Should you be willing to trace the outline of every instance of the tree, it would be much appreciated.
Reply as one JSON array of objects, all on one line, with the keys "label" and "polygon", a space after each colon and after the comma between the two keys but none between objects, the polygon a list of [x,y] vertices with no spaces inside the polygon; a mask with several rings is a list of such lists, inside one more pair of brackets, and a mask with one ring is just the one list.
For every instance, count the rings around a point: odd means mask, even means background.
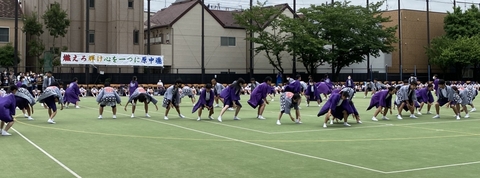
[{"label": "tree", "polygon": [[[234,18],[238,24],[245,28],[247,32],[255,34],[251,37],[247,36],[246,40],[251,41],[257,45],[254,49],[257,56],[260,52],[264,52],[266,57],[271,65],[277,70],[283,74],[284,70],[282,64],[282,53],[286,51],[285,44],[286,39],[285,35],[281,30],[281,21],[280,19],[284,16],[281,12],[280,7],[265,7],[265,3],[257,2],[257,5],[251,8],[240,13],[234,15]],[[252,20],[252,23],[249,21]]]},{"label": "tree", "polygon": [[432,64],[437,66],[441,69],[443,74],[447,73],[447,72],[449,68],[451,64],[452,66],[452,61],[444,56],[443,53],[454,41],[449,38],[445,36],[439,36],[441,37],[434,38],[431,42],[430,47],[425,47],[426,49],[426,54],[429,58]]},{"label": "tree", "polygon": [[322,32],[322,28],[318,25],[317,21],[321,14],[316,13],[310,9],[306,8],[303,8],[298,11],[303,15],[298,18],[292,18],[284,17],[282,20],[282,27],[284,32],[290,34],[287,38],[286,43],[288,51],[292,53],[295,52],[296,56],[300,62],[302,62],[308,73],[309,74],[315,74],[317,68],[325,63],[327,50],[323,47],[329,43],[320,37],[320,35]]},{"label": "tree", "polygon": [[360,6],[350,5],[350,2],[337,2],[332,4],[312,5],[306,10],[319,14],[315,21],[317,26],[322,29],[321,38],[328,41],[331,46],[325,59],[327,63],[331,65],[332,69],[333,79],[337,80],[337,77],[342,68],[349,66],[352,64],[363,62],[368,54],[375,57],[379,57],[381,52],[388,53],[394,50],[392,44],[397,41],[395,34],[397,27],[386,27],[381,24],[391,22],[390,17],[383,17],[380,8],[384,2],[371,3],[368,8]]},{"label": "tree", "polygon": [[54,56],[53,64],[58,64],[60,63],[54,61],[59,61],[60,57],[60,53],[66,49],[65,45],[60,49],[55,47],[55,40],[60,37],[65,37],[66,33],[67,35],[68,30],[67,30],[70,25],[70,21],[67,17],[69,16],[65,10],[61,9],[60,5],[58,2],[54,2],[47,10],[43,15],[42,17],[44,21],[45,25],[45,26],[49,32],[50,36],[54,37],[53,38],[53,45],[52,49],[54,50],[52,52]]},{"label": "tree", "polygon": [[480,12],[476,5],[473,5],[469,8],[464,11],[458,6],[452,10],[454,12],[448,12],[446,17],[444,19],[444,29],[448,38],[455,39],[463,37],[472,37],[480,33]]},{"label": "tree", "polygon": [[[20,61],[19,55],[15,61],[14,54],[14,48],[11,43],[8,43],[7,45],[0,47],[0,65],[1,67],[5,67],[8,71],[9,69],[9,67],[14,67],[16,63],[19,63]],[[17,52],[17,54],[21,54],[19,53]]]},{"label": "tree", "polygon": [[44,32],[43,29],[43,25],[39,22],[37,12],[33,12],[29,15],[24,15],[23,19],[24,23],[22,30],[26,34],[29,39],[27,43],[28,48],[28,52],[27,52],[29,56],[35,57],[36,61],[42,66],[43,66],[43,60],[40,60],[40,56],[44,53],[45,47],[40,37]]}]

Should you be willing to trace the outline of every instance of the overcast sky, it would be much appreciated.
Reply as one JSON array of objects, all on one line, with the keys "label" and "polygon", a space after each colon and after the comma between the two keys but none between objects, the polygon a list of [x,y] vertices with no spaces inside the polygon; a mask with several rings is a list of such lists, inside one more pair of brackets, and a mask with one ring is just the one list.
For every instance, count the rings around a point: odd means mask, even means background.
[{"label": "overcast sky", "polygon": [[[222,9],[226,7],[233,8],[239,8],[237,9],[245,8],[249,6],[249,0],[205,0],[205,4],[215,5],[219,4]],[[451,11],[453,7],[453,0],[430,0],[430,10],[437,12],[444,12]],[[426,0],[400,0],[401,8],[403,9],[426,10]],[[176,0],[151,0],[151,11],[157,11],[163,8],[167,7]],[[297,8],[305,7],[311,4],[319,4],[330,0],[296,0]],[[480,0],[457,0],[457,5],[463,8],[465,7],[469,7],[472,3],[477,5],[480,4]],[[398,0],[387,0],[387,3],[381,8],[384,9],[393,10],[398,8]],[[272,5],[277,4],[288,3],[293,7],[293,0],[268,0],[266,5]],[[351,0],[352,4],[359,5],[366,5],[366,0]],[[145,1],[145,9],[147,9],[147,0],[143,0]],[[370,0],[373,2],[376,2],[380,0]],[[259,2],[264,2],[263,0]],[[253,1],[256,3],[256,0]]]}]

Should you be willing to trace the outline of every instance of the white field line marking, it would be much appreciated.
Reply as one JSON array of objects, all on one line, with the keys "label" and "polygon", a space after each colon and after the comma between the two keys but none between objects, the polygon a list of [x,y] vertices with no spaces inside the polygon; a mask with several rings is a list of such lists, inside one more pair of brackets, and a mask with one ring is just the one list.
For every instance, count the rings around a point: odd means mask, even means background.
[{"label": "white field line marking", "polygon": [[18,131],[16,129],[12,128],[13,132],[14,131],[24,139],[39,150],[52,160],[62,167],[70,173],[77,178],[81,178],[82,177],[75,172],[62,163],[47,152],[30,140]]},{"label": "white field line marking", "polygon": [[469,162],[456,164],[452,164],[439,166],[426,167],[422,168],[410,169],[394,171],[384,172],[387,174],[391,174],[400,173],[409,172],[425,170],[435,169],[442,168],[452,167],[461,166],[469,165],[478,164],[480,163],[480,161],[476,161],[474,162]]},{"label": "white field line marking", "polygon": [[[266,134],[271,134],[271,133],[263,131],[253,129],[242,127],[236,126],[225,124],[219,123],[215,118],[214,120],[210,122],[211,121],[207,121],[208,123],[220,125],[233,128],[244,130],[246,130],[259,133]],[[196,119],[188,117],[185,117],[185,119],[196,120]],[[83,107],[86,108],[90,109],[95,110],[95,108],[87,107]],[[118,111],[117,109],[117,113],[118,115]]]},{"label": "white field line marking", "polygon": [[338,130],[349,129],[347,130],[354,129],[372,128],[379,127],[383,127],[392,126],[394,125],[384,124],[382,125],[366,126],[362,127],[358,127],[340,128],[329,128],[323,129],[325,128],[320,128],[316,130],[304,130],[292,131],[276,132],[272,132],[269,134],[283,134],[298,133],[315,132],[331,131]]},{"label": "white field line marking", "polygon": [[[356,168],[374,172],[381,173],[385,174],[386,172],[378,170],[346,163],[328,159],[309,155],[304,154],[290,151],[277,148],[259,144],[245,141],[215,134],[202,131],[169,123],[167,122],[162,122],[155,120],[144,118],[139,118],[139,119],[152,122],[158,123],[175,127],[199,133],[229,140],[247,144],[255,146],[264,148],[278,151],[304,157],[320,160],[328,162]],[[129,116],[129,115],[122,113],[116,113],[125,116]],[[84,107],[87,108],[89,107]]]},{"label": "white field line marking", "polygon": [[273,147],[268,146],[250,142],[242,140],[219,135],[202,131],[169,123],[165,122],[162,122],[155,120],[144,118],[140,118],[140,119],[152,122],[158,123],[175,127],[199,133],[225,139],[242,143],[255,146],[264,148],[278,151],[304,157],[315,159],[338,164],[350,167],[352,167],[365,170],[379,173],[383,173],[385,174],[386,172],[369,168],[364,167],[351,164],[337,161],[319,157],[304,154],[290,151]]}]

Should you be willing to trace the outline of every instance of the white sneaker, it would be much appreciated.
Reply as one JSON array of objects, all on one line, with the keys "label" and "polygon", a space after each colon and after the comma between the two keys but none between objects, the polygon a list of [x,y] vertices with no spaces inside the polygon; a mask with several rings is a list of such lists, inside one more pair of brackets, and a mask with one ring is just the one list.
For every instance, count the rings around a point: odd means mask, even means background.
[{"label": "white sneaker", "polygon": [[131,116],[131,118],[134,118],[135,117],[133,113]]},{"label": "white sneaker", "polygon": [[222,117],[220,116],[216,119],[220,122],[222,122]]},{"label": "white sneaker", "polygon": [[397,115],[397,119],[402,120],[403,119],[401,115]]},{"label": "white sneaker", "polygon": [[375,117],[372,117],[372,121],[377,121],[379,120]]},{"label": "white sneaker", "polygon": [[77,109],[79,109],[81,107],[77,105],[77,106],[74,107]]},{"label": "white sneaker", "polygon": [[214,106],[217,108],[220,106],[217,104]]},{"label": "white sneaker", "polygon": [[235,116],[234,115],[234,120],[241,120],[239,117]]},{"label": "white sneaker", "polygon": [[438,115],[436,115],[432,118],[436,119],[441,117],[437,114]]},{"label": "white sneaker", "polygon": [[388,118],[384,116],[383,115],[382,120],[389,120],[389,118]]},{"label": "white sneaker", "polygon": [[416,119],[417,118],[413,113],[412,115],[411,113],[410,118],[412,118]]},{"label": "white sneaker", "polygon": [[56,123],[53,119],[49,119],[47,122],[51,124],[55,124]]},{"label": "white sneaker", "polygon": [[306,104],[306,107],[309,107],[309,104]]},{"label": "white sneaker", "polygon": [[28,120],[35,120],[30,116],[28,116]]},{"label": "white sneaker", "polygon": [[179,117],[183,119],[184,117],[185,119],[185,116],[181,114],[179,114]]},{"label": "white sneaker", "polygon": [[282,125],[281,124],[280,120],[277,120],[276,124],[278,125]]},{"label": "white sneaker", "polygon": [[299,124],[303,124],[302,123],[299,119],[295,119],[295,123]]},{"label": "white sneaker", "polygon": [[422,115],[422,113],[421,112],[417,112],[418,115]]},{"label": "white sneaker", "polygon": [[476,110],[476,108],[472,108],[470,112],[475,112]]},{"label": "white sneaker", "polygon": [[469,114],[467,114],[463,117],[465,118],[469,118],[470,117]]},{"label": "white sneaker", "polygon": [[44,105],[42,102],[41,104],[42,108]]},{"label": "white sneaker", "polygon": [[333,120],[335,119],[330,119],[330,125],[334,124],[333,123]]},{"label": "white sneaker", "polygon": [[327,124],[325,122],[323,125],[323,128],[327,128]]},{"label": "white sneaker", "polygon": [[24,114],[24,117],[26,118],[30,117],[26,114]]},{"label": "white sneaker", "polygon": [[164,120],[168,120],[170,119],[166,116],[164,116]]},{"label": "white sneaker", "polygon": [[1,132],[2,137],[3,136],[11,136],[11,134],[3,130]]},{"label": "white sneaker", "polygon": [[346,122],[345,121],[343,125],[348,127],[352,126],[350,125]]},{"label": "white sneaker", "polygon": [[362,121],[361,120],[357,120],[358,125],[359,124],[362,124]]},{"label": "white sneaker", "polygon": [[197,121],[200,121],[201,119],[201,117],[199,117],[198,116]]},{"label": "white sneaker", "polygon": [[147,113],[146,112],[145,117],[150,118],[151,116]]},{"label": "white sneaker", "polygon": [[102,119],[103,118],[101,114],[100,116],[99,114],[98,119]]},{"label": "white sneaker", "polygon": [[265,120],[265,118],[261,115],[260,114],[257,118],[261,120]]},{"label": "white sneaker", "polygon": [[427,114],[433,114],[429,111],[427,111]]},{"label": "white sneaker", "polygon": [[299,105],[298,108],[299,110],[302,109]]},{"label": "white sneaker", "polygon": [[113,115],[112,118],[115,119],[117,118],[116,115]]},{"label": "white sneaker", "polygon": [[271,99],[271,101],[274,101],[274,99]]},{"label": "white sneaker", "polygon": [[211,116],[209,116],[210,121],[211,120],[213,120],[215,119]]},{"label": "white sneaker", "polygon": [[460,116],[457,115],[456,118],[456,120],[460,120],[461,119]]},{"label": "white sneaker", "polygon": [[233,108],[229,108],[226,110],[230,111],[234,111],[234,109]]}]

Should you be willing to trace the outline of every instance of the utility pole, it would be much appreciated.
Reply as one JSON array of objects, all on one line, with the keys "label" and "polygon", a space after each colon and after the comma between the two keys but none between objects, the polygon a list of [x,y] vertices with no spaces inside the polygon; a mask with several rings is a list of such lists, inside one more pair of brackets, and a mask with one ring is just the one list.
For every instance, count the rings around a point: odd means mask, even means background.
[{"label": "utility pole", "polygon": [[14,71],[15,75],[17,74],[18,70],[18,17],[18,11],[19,11],[18,7],[19,5],[17,0],[15,0],[15,14],[14,31]]},{"label": "utility pole", "polygon": [[[369,78],[370,74],[370,69],[371,71],[370,66],[370,52],[369,54],[370,50],[368,50],[367,59],[367,78]],[[369,0],[366,0],[367,6],[368,11],[369,9]]]},{"label": "utility pole", "polygon": [[[89,28],[90,14],[89,16],[90,8],[90,0],[86,0],[85,13],[86,17],[85,31],[86,36],[85,37],[85,53],[88,53],[89,51],[89,30],[90,32]],[[87,86],[89,83],[88,77],[90,72],[89,71],[89,66],[87,65],[85,65],[85,79]]]},{"label": "utility pole", "polygon": [[[254,48],[253,50],[254,44],[252,40],[250,40],[249,41],[249,57],[250,59],[249,63],[250,69],[250,78],[253,78],[254,72],[254,67],[253,63],[254,59]],[[252,39],[254,37],[253,30],[251,30],[250,29],[249,34],[250,39]],[[253,6],[253,0],[250,0],[250,10],[252,10]],[[249,20],[249,24],[252,26],[253,25],[253,21],[251,17]]]},{"label": "utility pole", "polygon": [[150,41],[151,43],[150,38],[150,34],[151,28],[150,17],[151,9],[150,4],[151,0],[147,0],[147,7],[148,5],[147,10],[147,55],[150,55]]},{"label": "utility pole", "polygon": [[205,12],[204,5],[204,0],[202,0],[201,5],[202,6],[201,11],[202,9],[201,16],[201,79],[202,83],[205,83],[205,22],[204,15],[205,17],[204,10]]},{"label": "utility pole", "polygon": [[[293,49],[293,54],[292,52],[293,58],[293,63],[292,68],[293,66],[292,73],[293,77],[297,78],[296,77],[297,70],[296,67],[297,69],[296,65],[297,61],[296,58],[296,54],[294,50]],[[296,18],[296,0],[293,0],[293,6],[294,16],[292,17]],[[295,34],[293,34],[294,39],[295,38]]]},{"label": "utility pole", "polygon": [[398,15],[397,13],[398,19],[398,24],[399,40],[398,44],[399,52],[399,67],[400,81],[403,81],[403,76],[402,59],[402,41],[401,24],[401,0],[398,0]]},{"label": "utility pole", "polygon": [[[430,25],[429,8],[429,0],[426,0],[426,6],[427,10],[426,11],[427,15],[426,13],[427,23],[427,39],[428,49],[430,46]],[[427,67],[428,73],[428,80],[432,79],[431,78],[430,75],[431,77],[431,72],[430,57],[429,58],[427,54],[428,60],[428,69]]]}]

